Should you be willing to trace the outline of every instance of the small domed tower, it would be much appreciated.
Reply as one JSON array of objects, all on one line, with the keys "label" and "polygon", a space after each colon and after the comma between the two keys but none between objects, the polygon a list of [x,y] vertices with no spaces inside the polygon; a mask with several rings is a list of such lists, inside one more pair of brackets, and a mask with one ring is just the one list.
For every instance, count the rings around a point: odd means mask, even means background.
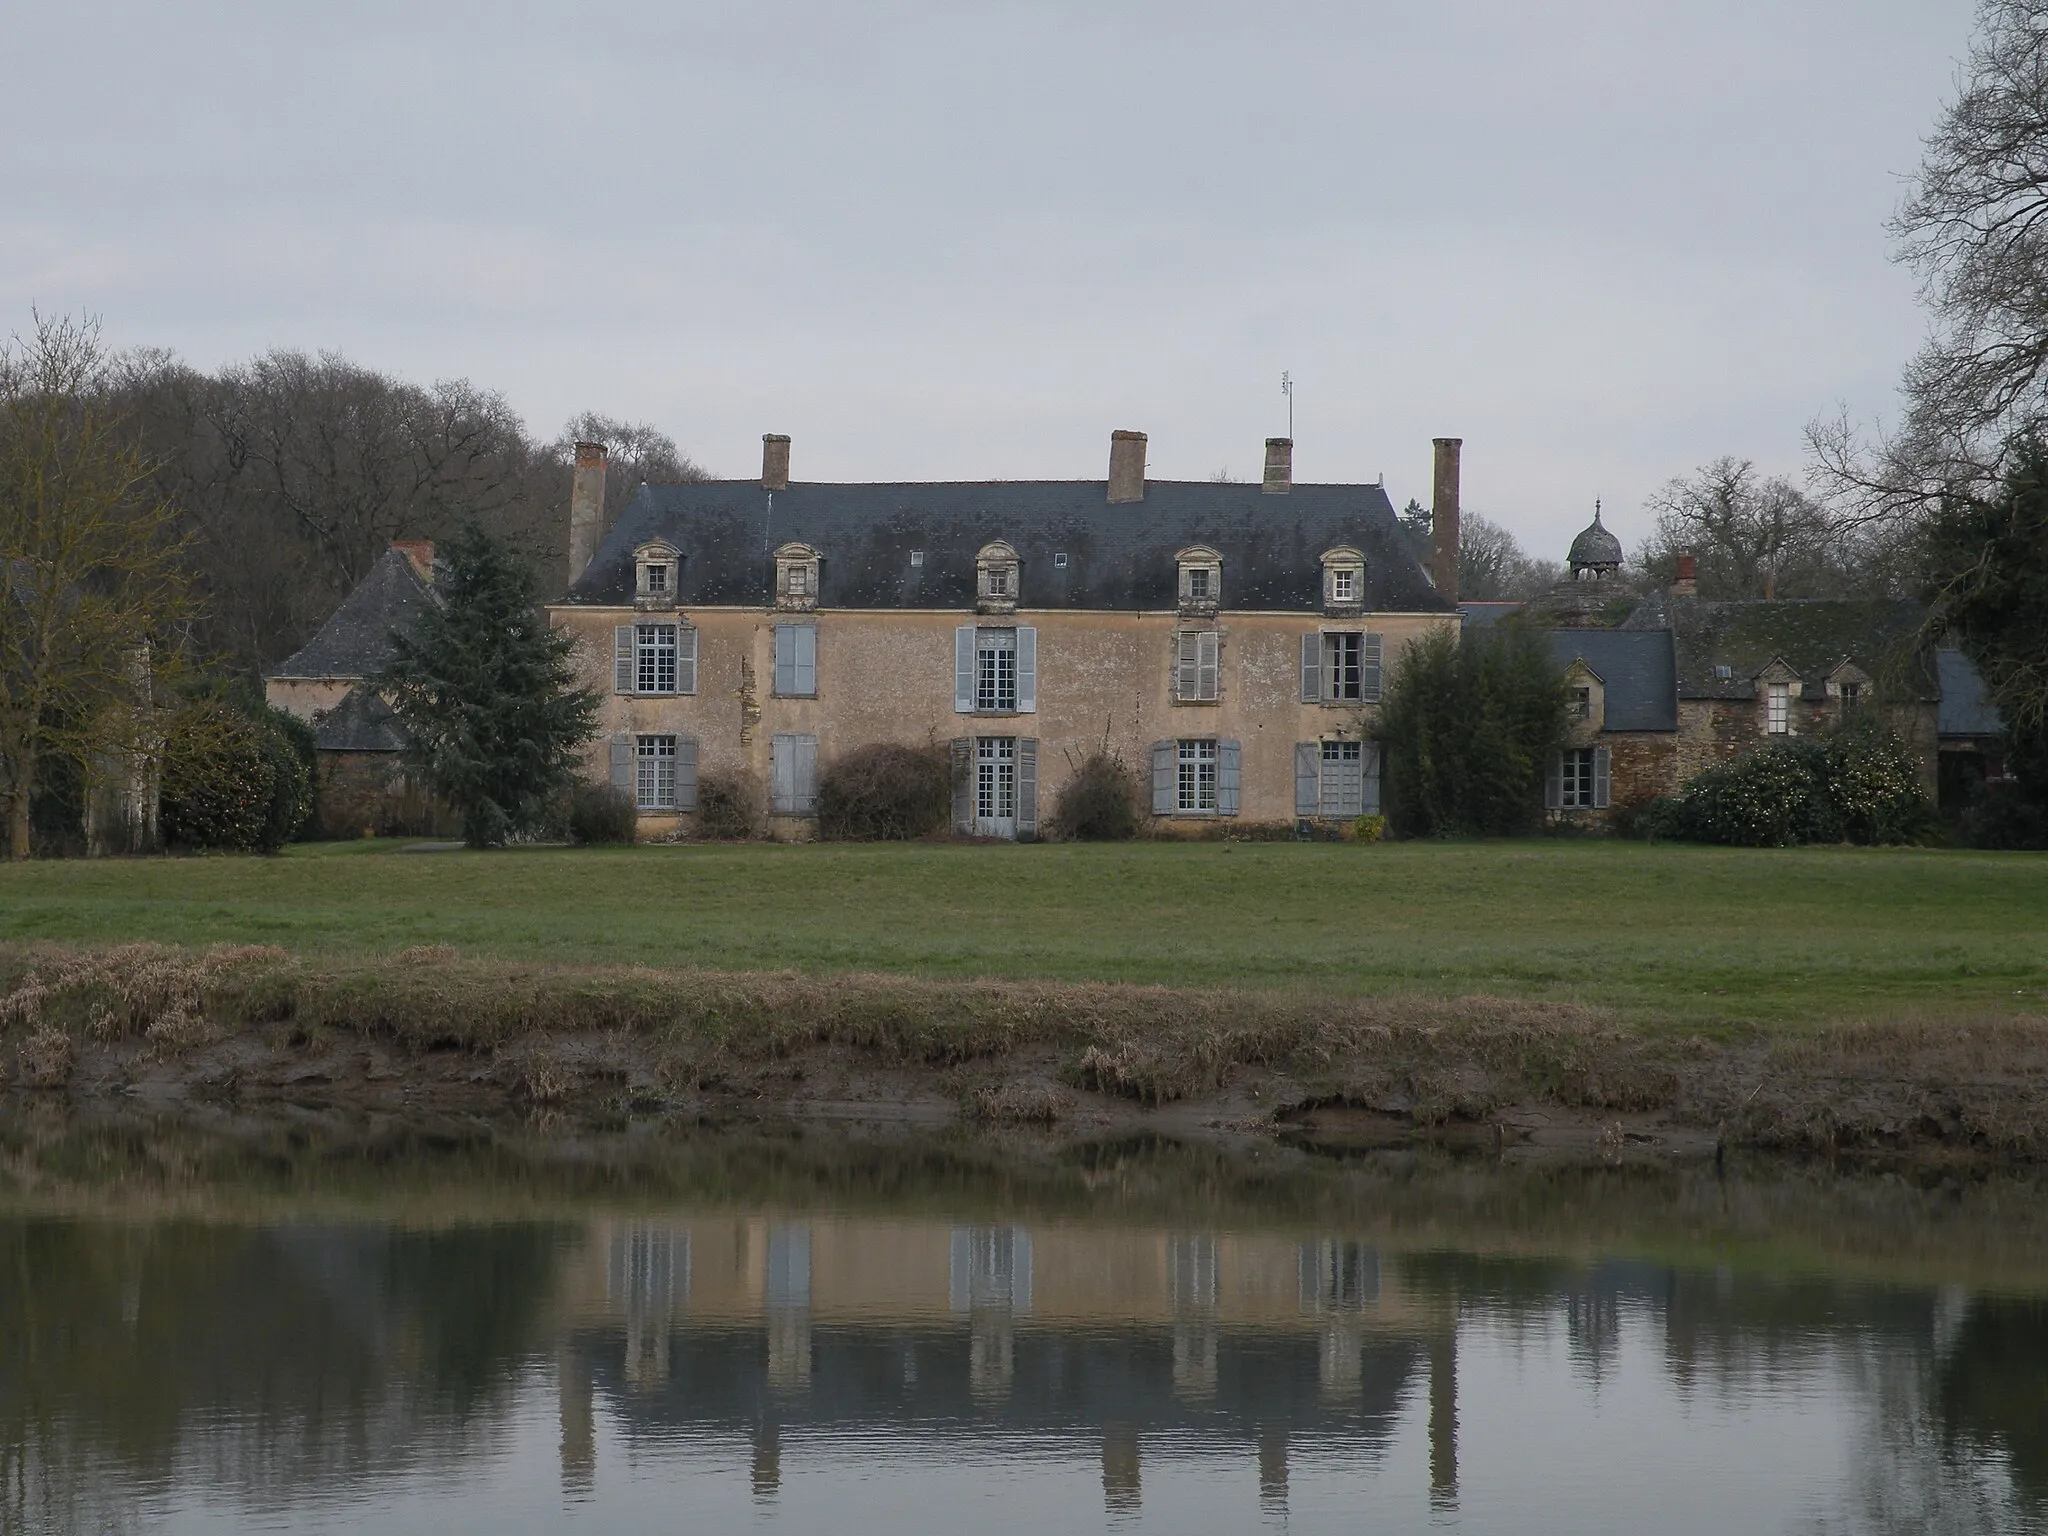
[{"label": "small domed tower", "polygon": [[1595,517],[1591,525],[1576,536],[1569,550],[1568,563],[1570,579],[1574,581],[1605,581],[1616,575],[1623,561],[1623,551],[1620,541],[1602,525],[1600,503],[1596,501]]}]

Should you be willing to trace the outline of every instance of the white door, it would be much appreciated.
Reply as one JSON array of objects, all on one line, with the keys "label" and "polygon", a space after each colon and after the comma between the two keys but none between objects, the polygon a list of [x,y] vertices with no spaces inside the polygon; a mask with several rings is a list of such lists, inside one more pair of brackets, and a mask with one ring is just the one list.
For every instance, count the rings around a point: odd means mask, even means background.
[{"label": "white door", "polygon": [[977,740],[976,763],[976,835],[988,837],[1015,838],[1017,830],[1016,737],[984,737]]}]

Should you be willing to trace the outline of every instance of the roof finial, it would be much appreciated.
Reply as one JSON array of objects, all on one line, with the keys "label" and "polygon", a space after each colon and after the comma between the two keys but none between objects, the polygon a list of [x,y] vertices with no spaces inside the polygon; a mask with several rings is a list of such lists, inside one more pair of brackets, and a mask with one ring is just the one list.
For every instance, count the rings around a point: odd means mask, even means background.
[{"label": "roof finial", "polygon": [[1595,516],[1595,526],[1601,526],[1602,501],[1596,497]]}]

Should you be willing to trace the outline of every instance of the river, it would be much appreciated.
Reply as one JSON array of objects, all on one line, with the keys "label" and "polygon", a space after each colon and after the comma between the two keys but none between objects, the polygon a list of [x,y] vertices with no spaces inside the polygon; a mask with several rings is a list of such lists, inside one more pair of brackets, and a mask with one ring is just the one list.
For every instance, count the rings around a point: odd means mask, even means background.
[{"label": "river", "polygon": [[0,1525],[26,1531],[534,1532],[576,1529],[815,1532],[1966,1532],[2048,1531],[2048,1188],[2024,1175],[1925,1175],[1770,1164],[1526,1163],[1416,1151],[1351,1155],[1236,1141],[1104,1143],[817,1130],[488,1127],[186,1126],[41,1120],[0,1124]]}]

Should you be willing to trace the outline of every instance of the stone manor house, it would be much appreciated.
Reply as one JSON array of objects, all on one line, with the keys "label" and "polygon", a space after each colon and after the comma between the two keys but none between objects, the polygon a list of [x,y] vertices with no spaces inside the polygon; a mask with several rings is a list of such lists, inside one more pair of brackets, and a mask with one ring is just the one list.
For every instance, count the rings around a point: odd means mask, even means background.
[{"label": "stone manor house", "polygon": [[[1930,792],[1997,775],[1998,722],[1962,654],[1924,645],[1915,604],[1883,601],[1702,602],[1684,561],[1675,587],[1640,601],[1621,589],[1622,546],[1596,519],[1571,545],[1568,579],[1531,605],[1456,601],[1461,440],[1436,439],[1430,569],[1418,557],[1381,484],[1295,484],[1290,439],[1268,439],[1260,484],[1148,480],[1143,432],[1112,433],[1106,480],[876,483],[792,482],[788,437],[766,436],[760,480],[639,486],[614,525],[604,527],[606,448],[577,447],[566,588],[548,615],[574,639],[581,676],[604,700],[588,770],[634,797],[645,836],[688,835],[704,775],[739,771],[759,786],[773,836],[810,835],[821,768],[839,754],[875,743],[948,743],[955,765],[955,831],[997,838],[1033,838],[1075,764],[1106,745],[1141,772],[1160,831],[1197,836],[1224,828],[1334,826],[1381,809],[1381,760],[1374,734],[1383,678],[1417,637],[1514,621],[1544,633],[1575,701],[1571,737],[1548,765],[1545,802],[1553,822],[1600,828],[1621,808],[1676,790],[1697,771],[1770,738],[1820,729],[1851,708],[1878,708],[1920,757]],[[267,678],[271,701],[313,721],[323,764],[323,831],[432,831],[435,813],[398,770],[399,724],[364,681],[389,656],[389,633],[433,595],[431,545],[397,545],[309,644]]]}]

